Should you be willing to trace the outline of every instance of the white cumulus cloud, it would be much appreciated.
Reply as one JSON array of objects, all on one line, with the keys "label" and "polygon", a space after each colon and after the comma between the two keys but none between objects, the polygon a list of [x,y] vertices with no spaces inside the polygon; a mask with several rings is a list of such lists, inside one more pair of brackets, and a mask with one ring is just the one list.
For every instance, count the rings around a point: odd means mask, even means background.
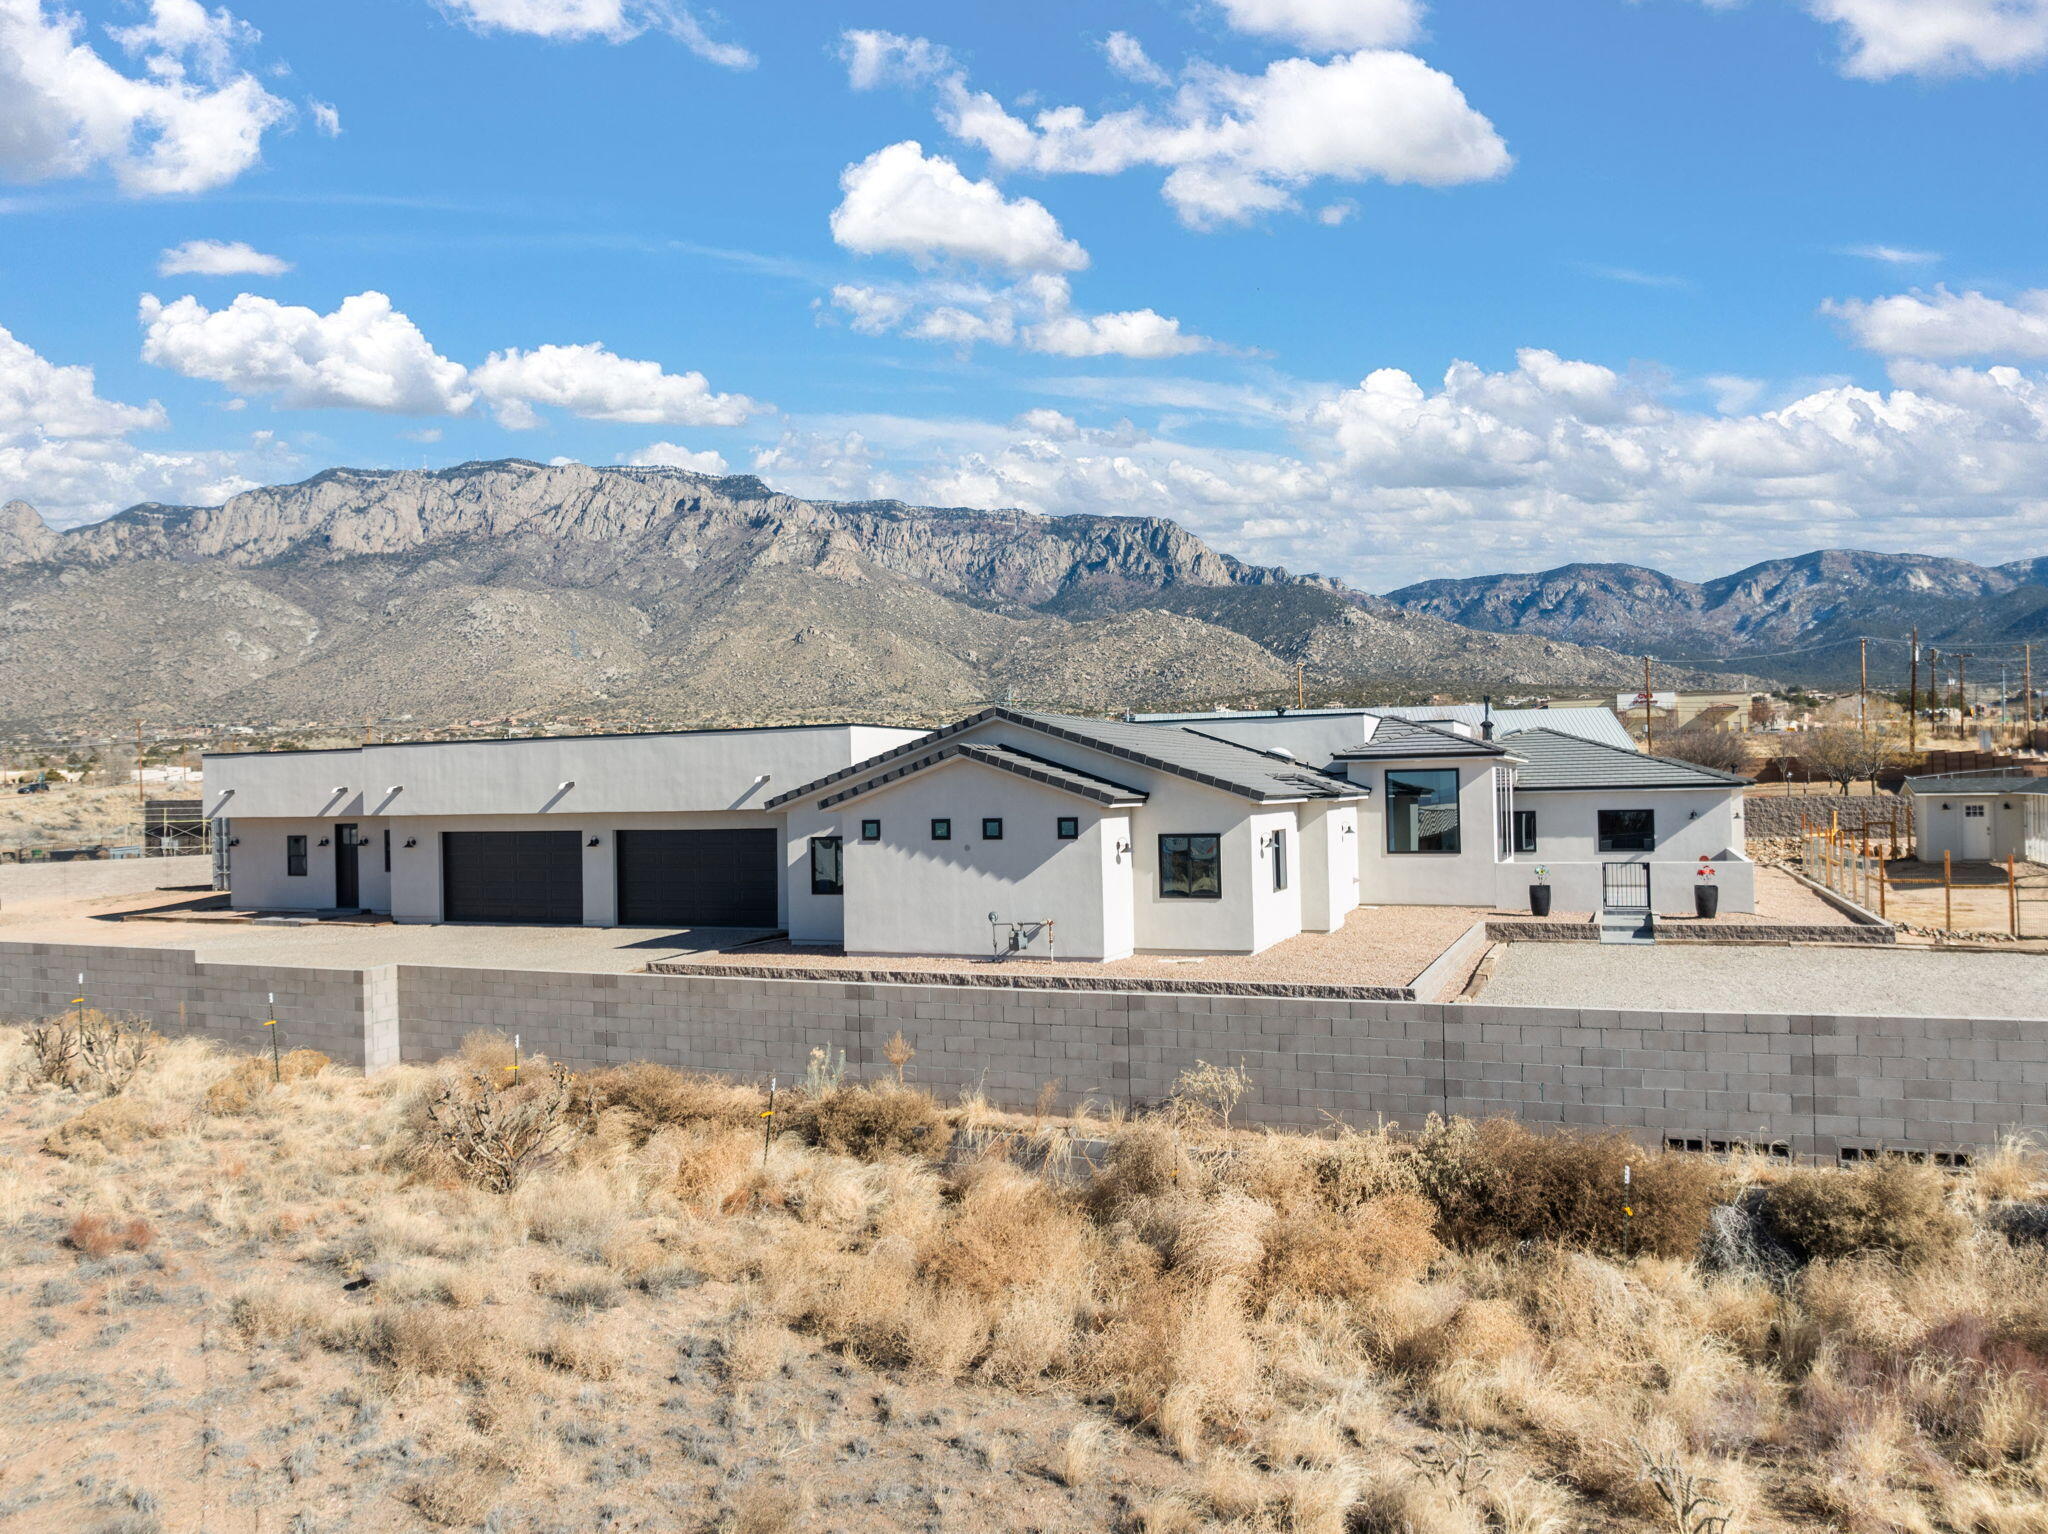
[{"label": "white cumulus cloud", "polygon": [[1938,75],[2028,68],[2048,59],[2048,0],[1808,0],[1814,15],[1840,25],[1847,46],[1842,70],[1853,77],[1882,80],[1904,75]]},{"label": "white cumulus cloud", "polygon": [[991,285],[962,280],[936,280],[895,286],[842,284],[832,289],[831,302],[857,333],[875,335],[897,332],[917,339],[966,348],[985,343],[1068,357],[1120,356],[1137,359],[1156,359],[1218,348],[1212,339],[1183,331],[1179,319],[1163,316],[1150,308],[1091,314],[1074,309],[1069,282],[1058,274],[1037,274],[1009,284]]},{"label": "white cumulus cloud", "polygon": [[145,20],[113,33],[116,42],[139,63],[141,75],[126,74],[84,42],[82,20],[36,0],[0,0],[0,175],[27,182],[84,175],[104,166],[130,195],[189,194],[226,185],[258,161],[264,133],[287,117],[291,109],[233,61],[256,34],[224,10],[207,11],[194,0],[153,0]]},{"label": "white cumulus cloud", "polygon": [[1933,359],[1976,357],[2035,359],[2048,357],[2048,289],[2027,290],[2008,303],[1973,290],[1957,294],[1939,285],[1935,289],[1866,300],[1829,301],[1822,310],[1838,319],[1858,345],[1881,355]]},{"label": "white cumulus cloud", "polygon": [[1492,179],[1508,171],[1512,159],[1492,123],[1471,106],[1452,79],[1411,54],[1380,49],[1358,51],[1321,62],[1305,58],[1280,59],[1256,76],[1207,65],[1192,68],[1165,109],[1135,108],[1092,117],[1080,107],[1049,107],[1021,120],[988,93],[971,91],[958,75],[942,82],[941,120],[953,135],[983,148],[1000,167],[1046,174],[1116,174],[1141,165],[1166,169],[1163,191],[1185,222],[1196,228],[1247,220],[1265,211],[1294,207],[1298,191],[1321,178],[1444,186]]},{"label": "white cumulus cloud", "polygon": [[464,367],[437,353],[411,319],[394,308],[386,294],[368,291],[347,298],[329,314],[244,293],[223,309],[209,310],[189,294],[166,304],[149,294],[140,303],[144,360],[187,376],[215,381],[241,394],[273,395],[289,408],[339,407],[418,415],[455,415],[468,410],[476,398]]},{"label": "white cumulus cloud", "polygon": [[1231,27],[1251,35],[1274,37],[1322,51],[1402,46],[1414,40],[1420,32],[1423,6],[1416,0],[1218,0]]},{"label": "white cumulus cloud", "polygon": [[1114,30],[1105,40],[1102,46],[1107,61],[1115,72],[1136,82],[1156,86],[1164,86],[1171,82],[1167,72],[1150,58],[1140,41],[1129,33]]},{"label": "white cumulus cloud", "polygon": [[308,101],[308,109],[314,120],[317,130],[324,136],[331,138],[341,136],[342,126],[338,109],[332,104],[316,100]]},{"label": "white cumulus cloud", "polygon": [[1023,271],[1071,271],[1087,266],[1088,256],[1078,243],[1066,237],[1052,214],[1034,198],[1008,198],[991,182],[969,180],[950,159],[926,155],[917,141],[904,141],[881,149],[841,173],[842,200],[829,219],[833,237],[842,247],[862,254],[895,253],[922,264],[941,259],[955,259]]},{"label": "white cumulus cloud", "polygon": [[728,461],[715,450],[691,450],[673,442],[657,441],[634,453],[627,461],[630,465],[676,467],[707,475],[722,476],[729,472]]},{"label": "white cumulus cloud", "polygon": [[691,10],[665,0],[444,0],[445,8],[478,31],[503,31],[568,42],[595,38],[617,43],[628,41],[651,30],[666,33],[709,62],[726,68],[750,69],[758,62],[750,51],[739,45],[714,39]]},{"label": "white cumulus cloud", "polygon": [[848,70],[850,88],[866,91],[889,85],[912,85],[946,74],[955,67],[949,49],[922,37],[911,37],[880,30],[849,30],[841,34],[839,53]]},{"label": "white cumulus cloud", "polygon": [[191,274],[217,276],[244,274],[274,276],[290,271],[293,264],[279,257],[258,251],[246,243],[237,241],[193,240],[162,251],[157,268],[161,275]]},{"label": "white cumulus cloud", "polygon": [[619,357],[597,342],[578,345],[544,345],[525,351],[515,349],[493,354],[469,375],[473,386],[496,407],[501,423],[519,430],[537,425],[536,405],[560,408],[583,418],[638,424],[737,426],[764,407],[743,395],[713,393],[703,373],[669,374],[656,362]]}]

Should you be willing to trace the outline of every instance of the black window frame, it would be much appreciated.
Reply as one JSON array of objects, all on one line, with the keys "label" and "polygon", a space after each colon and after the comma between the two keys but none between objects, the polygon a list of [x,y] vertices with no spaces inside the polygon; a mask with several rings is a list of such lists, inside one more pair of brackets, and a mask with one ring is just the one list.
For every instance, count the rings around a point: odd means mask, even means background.
[{"label": "black window frame", "polygon": [[[1223,899],[1223,877],[1220,833],[1166,833],[1158,836],[1159,878],[1160,899]],[[1203,860],[1212,868],[1213,888],[1204,890],[1192,887],[1200,880],[1194,872],[1197,862],[1194,844],[1203,840],[1213,844],[1211,853]],[[1185,858],[1184,871],[1176,880],[1170,874],[1176,856]],[[1171,849],[1168,843],[1187,843],[1183,849]],[[1173,881],[1188,887],[1170,887]]]},{"label": "black window frame", "polygon": [[1056,818],[1056,840],[1077,840],[1079,836],[1079,816],[1062,816]]},{"label": "black window frame", "polygon": [[865,843],[872,843],[881,841],[881,828],[882,822],[878,819],[862,819],[860,823],[859,840]]},{"label": "black window frame", "polygon": [[[811,893],[815,896],[844,896],[843,838],[838,836],[809,837],[808,847]],[[829,853],[831,868],[836,877],[831,879],[821,878],[820,867],[821,853]]]},{"label": "black window frame", "polygon": [[[1654,807],[1626,807],[1596,810],[1596,845],[1599,852],[1654,852],[1657,844]],[[1647,829],[1628,832],[1609,829],[1609,818],[1624,817],[1641,817]]]},{"label": "black window frame", "polygon": [[382,832],[381,838],[382,844],[382,870],[388,874],[391,870],[391,831],[386,827]]},{"label": "black window frame", "polygon": [[307,877],[309,869],[309,836],[304,834],[287,834],[286,839],[286,873],[288,877]]},{"label": "black window frame", "polygon": [[1004,823],[1002,817],[983,817],[981,825],[983,841],[995,841],[1004,839]]},{"label": "black window frame", "polygon": [[952,823],[950,817],[941,817],[930,820],[929,831],[931,839],[935,841],[950,841],[952,837]]},{"label": "black window frame", "polygon": [[[1384,841],[1386,854],[1400,856],[1456,856],[1462,853],[1462,785],[1456,768],[1427,768],[1407,769],[1387,768],[1384,773]],[[1438,779],[1449,778],[1451,788],[1449,803],[1455,812],[1449,834],[1449,846],[1395,846],[1396,832],[1402,822],[1397,812],[1402,801],[1417,795],[1397,793],[1395,784],[1401,779],[1418,780],[1424,777]],[[1423,792],[1432,795],[1440,791],[1431,787]]]},{"label": "black window frame", "polygon": [[1289,872],[1285,828],[1276,828],[1272,835],[1273,875],[1273,889],[1275,893],[1285,891],[1289,884]]},{"label": "black window frame", "polygon": [[1512,811],[1513,821],[1513,852],[1518,853],[1535,853],[1538,849],[1538,837],[1537,812],[1533,810],[1516,809]]}]

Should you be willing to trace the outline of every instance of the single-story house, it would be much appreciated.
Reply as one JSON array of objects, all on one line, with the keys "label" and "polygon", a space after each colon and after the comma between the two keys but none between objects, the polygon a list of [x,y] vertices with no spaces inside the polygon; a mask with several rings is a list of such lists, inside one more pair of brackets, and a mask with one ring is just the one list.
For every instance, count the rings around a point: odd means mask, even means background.
[{"label": "single-story house", "polygon": [[1946,853],[1958,861],[2002,861],[2009,857],[2048,865],[2048,777],[2027,776],[2017,772],[1981,771],[1909,777],[1903,787],[1911,805],[1915,857],[1936,862]]},{"label": "single-story house", "polygon": [[373,745],[326,751],[209,754],[204,772],[222,883],[245,909],[385,912],[402,921],[784,929],[794,941],[881,955],[1012,953],[1107,960],[1137,952],[1252,953],[1303,932],[1333,931],[1359,903],[1522,907],[1541,867],[1561,911],[1648,902],[1659,911],[1688,910],[1695,867],[1711,859],[1725,910],[1753,910],[1753,871],[1742,851],[1740,778],[1546,728],[1489,737],[1489,724],[1424,724],[1382,714],[1151,724],[992,708],[932,732],[849,725]]}]

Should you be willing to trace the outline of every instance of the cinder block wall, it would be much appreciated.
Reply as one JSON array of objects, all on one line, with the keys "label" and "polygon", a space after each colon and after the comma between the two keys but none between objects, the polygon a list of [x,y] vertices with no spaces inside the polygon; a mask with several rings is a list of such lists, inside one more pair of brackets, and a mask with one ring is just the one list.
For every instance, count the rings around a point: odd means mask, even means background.
[{"label": "cinder block wall", "polygon": [[524,1048],[581,1068],[638,1059],[753,1078],[798,1079],[813,1048],[844,1052],[850,1079],[882,1079],[885,1043],[899,1028],[917,1051],[912,1079],[944,1094],[976,1086],[996,1102],[1025,1105],[1056,1078],[1061,1101],[1156,1103],[1197,1060],[1246,1067],[1254,1085],[1238,1112],[1243,1122],[1314,1129],[1330,1121],[1419,1123],[1426,1114],[1511,1115],[1538,1125],[1624,1129],[1653,1144],[1667,1137],[1788,1142],[1796,1155],[1832,1161],[1843,1147],[1980,1150],[2010,1128],[2048,1130],[2048,1023],[2006,1020],[1630,1012],[1283,998],[1070,991],[390,966],[360,972],[194,963],[189,952],[0,943],[0,1017],[44,1016],[66,1005],[82,968],[92,1003],[252,1049],[263,1046],[264,994],[276,991],[287,1045],[305,1044],[369,1069],[446,1055],[476,1026],[518,1035]]}]

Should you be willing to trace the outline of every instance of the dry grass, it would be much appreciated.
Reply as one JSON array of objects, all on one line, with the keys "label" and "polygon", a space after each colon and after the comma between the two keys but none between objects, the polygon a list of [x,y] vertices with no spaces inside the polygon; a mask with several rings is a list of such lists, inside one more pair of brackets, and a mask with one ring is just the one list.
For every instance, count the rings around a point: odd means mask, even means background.
[{"label": "dry grass", "polygon": [[[453,1061],[369,1080],[311,1063],[249,1092],[250,1066],[185,1040],[157,1046],[116,1097],[87,1097],[25,1071],[26,1040],[0,1029],[0,1066],[14,1083],[0,1117],[0,1254],[18,1277],[0,1306],[20,1340],[0,1356],[31,1380],[0,1435],[0,1487],[35,1527],[104,1525],[105,1454],[146,1487],[163,1527],[217,1527],[233,1496],[278,1527],[479,1528],[1237,1530],[1244,1534],[1559,1534],[1584,1527],[1740,1534],[1791,1528],[2014,1531],[2048,1527],[2048,1250],[2003,1236],[1996,1213],[2045,1196],[2037,1154],[2020,1144],[1959,1177],[1891,1161],[1848,1173],[1726,1168],[1601,1139],[1550,1140],[1494,1124],[1306,1137],[1226,1129],[1222,1102],[1086,1131],[1111,1142],[1105,1165],[1013,1163],[984,1129],[1029,1130],[977,1104],[955,1109],[893,1079],[780,1100],[774,1121],[754,1088],[635,1065],[575,1082],[481,1034]],[[1762,1184],[1746,1207],[1804,1257],[1791,1269],[1711,1271],[1694,1259],[1710,1210],[1745,1180]],[[547,1130],[525,1157],[506,1128],[521,1113]],[[109,1320],[134,1327],[115,1354],[94,1341]],[[1032,1155],[1077,1125],[1044,1119]],[[941,1154],[964,1124],[977,1153]]]}]

